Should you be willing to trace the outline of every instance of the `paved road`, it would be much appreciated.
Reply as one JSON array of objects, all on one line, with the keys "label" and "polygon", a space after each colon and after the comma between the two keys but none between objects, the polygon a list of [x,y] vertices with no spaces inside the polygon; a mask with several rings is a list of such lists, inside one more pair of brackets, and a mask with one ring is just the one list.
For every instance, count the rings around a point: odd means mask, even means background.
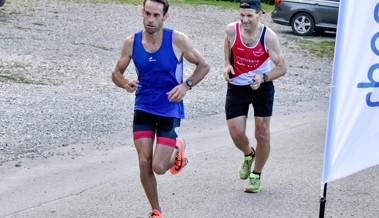
[{"label": "paved road", "polygon": [[[167,218],[184,217],[188,218],[261,217],[286,217],[291,218],[318,217],[320,186],[327,117],[327,110],[287,114],[284,108],[278,108],[272,120],[272,152],[262,177],[263,191],[258,194],[247,194],[242,191],[246,183],[238,178],[238,169],[242,158],[240,153],[234,148],[228,135],[223,114],[200,120],[185,120],[182,125],[183,133],[188,142],[189,165],[181,174],[174,176],[168,174],[158,177],[160,199]],[[109,143],[114,144],[114,148],[106,151],[92,150],[74,158],[70,156],[57,156],[43,160],[23,160],[21,167],[14,167],[14,163],[7,163],[0,168],[0,218],[45,218],[49,217],[60,218],[77,218],[81,217],[116,218],[120,217],[133,218],[146,217],[150,209],[139,181],[136,151],[132,146],[116,146],[122,141],[129,140],[126,144],[131,145],[130,133],[120,132],[107,137]],[[376,167],[329,184],[325,217],[378,217],[378,208],[379,187],[378,182],[379,169]],[[252,132],[252,126],[250,122],[247,128]]]}]

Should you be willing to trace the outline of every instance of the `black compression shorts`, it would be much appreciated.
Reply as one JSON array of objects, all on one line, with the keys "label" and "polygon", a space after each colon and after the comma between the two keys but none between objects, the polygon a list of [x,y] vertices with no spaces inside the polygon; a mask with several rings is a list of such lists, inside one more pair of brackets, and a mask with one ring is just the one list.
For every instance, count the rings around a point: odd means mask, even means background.
[{"label": "black compression shorts", "polygon": [[180,124],[180,119],[176,118],[159,116],[160,115],[155,115],[139,110],[134,110],[133,131],[133,136],[135,140],[142,138],[149,138],[154,139],[156,133],[157,137],[157,144],[161,144],[174,147],[176,146],[176,139],[178,136]]},{"label": "black compression shorts", "polygon": [[241,116],[247,116],[249,109],[249,105],[252,104],[254,109],[254,116],[261,117],[268,117],[272,116],[274,97],[275,90],[272,81],[268,82],[262,83],[257,90],[253,90],[250,85],[242,86],[233,85],[228,82],[228,87],[226,97],[225,109],[226,115],[226,120]]}]

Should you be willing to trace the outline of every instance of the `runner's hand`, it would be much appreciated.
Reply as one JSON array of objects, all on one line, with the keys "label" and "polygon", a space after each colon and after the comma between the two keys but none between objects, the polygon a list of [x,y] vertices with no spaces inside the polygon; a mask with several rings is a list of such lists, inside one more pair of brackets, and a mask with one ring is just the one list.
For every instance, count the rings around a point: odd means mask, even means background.
[{"label": "runner's hand", "polygon": [[135,91],[136,91],[137,87],[139,83],[139,81],[137,80],[128,80],[126,84],[125,82],[124,88],[127,92],[132,93]]},{"label": "runner's hand", "polygon": [[225,67],[224,71],[224,75],[225,81],[230,82],[231,82],[233,77],[234,77],[235,73],[233,67],[231,65],[227,65],[229,66]]},{"label": "runner's hand", "polygon": [[257,90],[260,86],[263,81],[263,76],[260,74],[252,74],[248,76],[252,77],[251,78],[251,80],[250,85],[253,90]]},{"label": "runner's hand", "polygon": [[178,102],[182,101],[187,92],[188,88],[185,84],[182,83],[174,87],[171,91],[167,93],[169,101],[172,102]]}]

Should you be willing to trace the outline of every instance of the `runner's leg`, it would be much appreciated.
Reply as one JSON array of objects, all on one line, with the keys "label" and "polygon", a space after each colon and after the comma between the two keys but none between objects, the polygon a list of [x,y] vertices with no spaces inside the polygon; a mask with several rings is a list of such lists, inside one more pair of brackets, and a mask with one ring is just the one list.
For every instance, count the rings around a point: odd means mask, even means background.
[{"label": "runner's leg", "polygon": [[159,204],[157,188],[157,182],[153,170],[153,146],[155,135],[156,129],[155,120],[155,116],[151,114],[141,111],[136,110],[134,113],[133,128],[133,133],[134,143],[137,150],[139,160],[140,178],[143,187],[146,195],[151,206],[152,210],[160,208]]},{"label": "runner's leg", "polygon": [[266,162],[269,156],[270,150],[270,117],[255,117],[255,137],[257,142],[256,151],[256,157],[254,167],[254,171],[257,172],[261,173]]},{"label": "runner's leg", "polygon": [[158,116],[157,123],[157,143],[154,155],[153,162],[153,171],[159,174],[163,174],[170,169],[174,162],[177,154],[178,154],[178,150],[176,148],[176,140],[178,136],[180,125],[180,119],[176,118],[164,117]]},{"label": "runner's leg", "polygon": [[157,182],[152,168],[153,154],[153,139],[147,138],[141,138],[134,141],[138,153],[139,163],[140,175],[140,179],[146,195],[153,210],[154,209],[160,208],[159,205],[158,195],[157,188]]},{"label": "runner's leg", "polygon": [[249,145],[249,140],[246,134],[246,120],[247,120],[246,116],[241,116],[233,118],[227,120],[227,123],[229,130],[230,135],[236,147],[240,150],[246,155],[250,154],[252,151],[250,146]]}]

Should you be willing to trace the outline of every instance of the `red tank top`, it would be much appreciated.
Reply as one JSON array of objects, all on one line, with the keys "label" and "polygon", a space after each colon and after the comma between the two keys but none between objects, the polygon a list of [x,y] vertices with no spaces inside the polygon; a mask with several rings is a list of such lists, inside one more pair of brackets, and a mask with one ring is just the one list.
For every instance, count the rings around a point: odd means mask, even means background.
[{"label": "red tank top", "polygon": [[253,47],[248,47],[242,42],[242,38],[240,32],[240,23],[236,21],[236,29],[235,40],[232,46],[231,51],[232,51],[231,58],[232,58],[231,63],[234,68],[235,76],[238,76],[244,73],[258,69],[269,57],[269,56],[265,49],[264,45],[264,41],[266,30],[266,26],[264,26],[259,39],[258,43]]}]

